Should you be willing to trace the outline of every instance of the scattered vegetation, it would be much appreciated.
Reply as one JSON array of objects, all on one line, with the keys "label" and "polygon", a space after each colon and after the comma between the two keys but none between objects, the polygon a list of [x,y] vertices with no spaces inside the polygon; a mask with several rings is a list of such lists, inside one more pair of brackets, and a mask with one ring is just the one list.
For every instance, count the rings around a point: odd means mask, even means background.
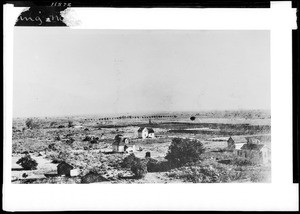
[{"label": "scattered vegetation", "polygon": [[74,127],[73,121],[68,121],[68,127],[70,128]]},{"label": "scattered vegetation", "polygon": [[25,155],[25,156],[19,159],[16,163],[22,166],[24,168],[22,169],[29,170],[33,170],[37,169],[38,164],[33,158],[32,159],[30,155]]},{"label": "scattered vegetation", "polygon": [[89,172],[89,173],[82,177],[81,179],[81,183],[86,183],[84,184],[99,182],[108,181],[108,180],[99,174],[95,172]]},{"label": "scattered vegetation", "polygon": [[[12,179],[14,183],[89,183],[107,181],[114,183],[174,182],[178,180],[185,182],[203,183],[220,182],[270,182],[270,166],[256,163],[247,158],[238,157],[233,153],[225,149],[228,132],[236,135],[268,133],[270,127],[264,120],[260,120],[265,125],[255,125],[249,120],[245,123],[241,124],[233,122],[231,112],[227,114],[231,120],[223,123],[215,122],[191,121],[191,115],[196,118],[214,118],[209,114],[195,113],[179,114],[175,117],[159,115],[153,116],[133,116],[98,118],[83,118],[69,117],[41,119],[33,118],[27,120],[20,118],[13,121],[13,134],[12,138],[13,160],[21,164],[20,154],[25,154],[32,160],[42,165],[45,161],[50,175],[57,164],[63,161],[70,163],[81,172],[79,176],[67,178],[59,177],[36,178],[41,174],[45,173],[43,169],[30,172],[12,172]],[[137,149],[135,153],[129,154],[116,153],[110,152],[113,141],[116,134],[123,134],[131,138]],[[136,138],[137,127],[143,125],[154,128],[156,138],[143,140]],[[261,135],[259,140],[270,142],[270,135]],[[258,113],[251,114],[238,113],[237,117],[252,117]],[[80,128],[72,128],[75,124],[81,124]],[[147,172],[152,173],[144,179]],[[113,121],[121,119],[121,123]],[[26,168],[34,167],[34,163]],[[147,123],[151,118],[151,124]],[[146,152],[150,152],[145,157]]]},{"label": "scattered vegetation", "polygon": [[39,128],[39,123],[38,122],[33,120],[32,118],[28,118],[25,122],[26,127],[29,129],[35,129]]}]

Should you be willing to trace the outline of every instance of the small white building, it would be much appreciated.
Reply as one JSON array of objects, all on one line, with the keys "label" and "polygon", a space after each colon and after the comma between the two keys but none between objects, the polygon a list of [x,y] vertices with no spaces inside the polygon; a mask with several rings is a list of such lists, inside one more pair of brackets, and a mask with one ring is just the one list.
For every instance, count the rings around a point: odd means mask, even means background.
[{"label": "small white building", "polygon": [[228,143],[227,148],[227,149],[231,150],[238,156],[250,159],[255,161],[264,163],[265,164],[270,162],[271,158],[271,153],[270,149],[271,148],[266,145],[261,143],[258,139],[249,137],[245,138],[237,137],[230,137],[227,142]]},{"label": "small white building", "polygon": [[135,150],[135,145],[131,144],[129,138],[125,137],[122,135],[119,134],[115,136],[114,143],[112,145],[114,153],[115,152],[124,152],[128,150],[129,151],[134,152]]},{"label": "small white building", "polygon": [[270,162],[271,160],[271,151],[269,147],[267,145],[263,144],[258,144],[246,143],[245,145],[244,143],[240,149],[236,149],[236,154],[239,156],[250,159],[257,162],[262,162],[260,163],[266,164]]},{"label": "small white building", "polygon": [[144,127],[140,127],[138,130],[138,137],[143,139],[148,138],[153,138],[155,137],[154,130],[151,128]]},{"label": "small white building", "polygon": [[79,169],[73,169],[71,170],[70,171],[70,175],[71,177],[78,176],[80,173]]}]

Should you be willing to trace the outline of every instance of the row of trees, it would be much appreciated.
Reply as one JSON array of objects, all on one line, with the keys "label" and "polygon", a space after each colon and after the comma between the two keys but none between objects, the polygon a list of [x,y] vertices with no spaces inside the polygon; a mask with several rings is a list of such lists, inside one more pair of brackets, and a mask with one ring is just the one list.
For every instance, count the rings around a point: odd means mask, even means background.
[{"label": "row of trees", "polygon": [[175,118],[178,116],[174,115],[154,115],[152,116],[125,116],[115,117],[111,117],[99,118],[99,120],[105,120],[120,119],[143,119],[158,118]]}]

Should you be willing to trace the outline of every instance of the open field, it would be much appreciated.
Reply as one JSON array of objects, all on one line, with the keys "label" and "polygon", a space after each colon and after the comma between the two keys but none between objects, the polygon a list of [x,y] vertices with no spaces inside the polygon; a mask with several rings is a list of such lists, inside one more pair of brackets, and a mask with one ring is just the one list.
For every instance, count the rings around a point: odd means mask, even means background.
[{"label": "open field", "polygon": [[[12,151],[12,183],[81,183],[82,177],[92,171],[102,176],[105,180],[97,183],[138,183],[211,182],[270,182],[270,164],[265,164],[236,161],[238,157],[233,153],[225,150],[227,146],[227,141],[230,136],[251,137],[258,139],[265,144],[271,144],[271,132],[270,117],[266,112],[251,111],[247,112],[208,113],[180,113],[137,116],[133,115],[109,117],[90,116],[33,118],[38,127],[30,128],[26,126],[26,118],[15,118],[13,122]],[[133,152],[135,156],[141,159],[145,158],[146,152],[150,152],[152,158],[162,163],[166,162],[165,157],[174,138],[198,139],[203,145],[206,151],[201,155],[201,161],[186,165],[166,168],[154,171],[149,170],[145,177],[139,179],[135,179],[130,168],[122,166],[123,159],[129,155],[129,153],[112,153],[112,145],[117,134],[121,134],[129,138],[137,150]],[[79,175],[72,177],[56,175],[56,167],[61,161],[66,161],[80,171]],[[25,170],[16,163],[26,152],[38,163],[37,170]],[[156,138],[142,139],[137,136],[139,127],[153,128]],[[95,142],[86,139],[91,136],[98,137]],[[191,120],[192,115],[195,119]]]}]

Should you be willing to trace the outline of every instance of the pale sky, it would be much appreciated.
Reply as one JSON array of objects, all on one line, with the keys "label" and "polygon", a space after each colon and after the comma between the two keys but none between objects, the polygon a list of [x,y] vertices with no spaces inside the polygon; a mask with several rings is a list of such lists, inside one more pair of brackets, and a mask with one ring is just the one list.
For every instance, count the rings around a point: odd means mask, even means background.
[{"label": "pale sky", "polygon": [[266,30],[240,31],[221,30],[217,31],[193,30],[170,30],[166,31],[158,30],[72,30],[68,28],[59,27],[47,28],[15,27],[14,34],[13,113],[15,117],[52,116],[89,114],[134,113],[142,112],[171,111],[233,110],[238,109],[270,109],[270,32]]}]

